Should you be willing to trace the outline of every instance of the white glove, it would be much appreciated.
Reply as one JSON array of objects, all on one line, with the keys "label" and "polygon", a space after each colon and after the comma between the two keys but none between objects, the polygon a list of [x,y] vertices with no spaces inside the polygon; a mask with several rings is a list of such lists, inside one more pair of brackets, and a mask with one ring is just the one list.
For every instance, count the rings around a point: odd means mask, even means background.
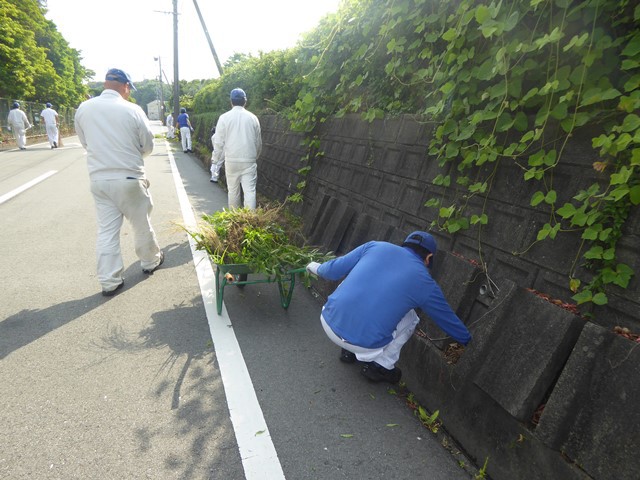
[{"label": "white glove", "polygon": [[311,262],[306,266],[306,270],[310,273],[315,274],[313,275],[318,275],[318,270],[321,265],[320,263],[316,262]]}]

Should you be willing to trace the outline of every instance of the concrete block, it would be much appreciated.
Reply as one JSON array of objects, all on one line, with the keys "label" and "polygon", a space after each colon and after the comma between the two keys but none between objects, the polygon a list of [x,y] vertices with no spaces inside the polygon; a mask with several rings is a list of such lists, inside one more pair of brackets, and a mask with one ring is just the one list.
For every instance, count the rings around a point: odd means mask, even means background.
[{"label": "concrete block", "polygon": [[354,209],[332,197],[326,201],[326,208],[319,214],[313,230],[309,236],[310,243],[314,245],[321,245],[332,251],[337,251],[344,237],[346,231],[355,213]]},{"label": "concrete block", "polygon": [[521,422],[529,422],[534,412],[542,402],[558,376],[576,341],[584,324],[584,320],[561,308],[523,289],[517,289],[504,313],[502,332],[492,345],[492,350],[486,358],[480,370],[474,378],[474,382],[509,413]]},{"label": "concrete block", "polygon": [[380,169],[388,174],[397,175],[403,175],[405,172],[402,171],[402,163],[403,153],[399,148],[388,147],[383,151],[381,160],[379,166]]},{"label": "concrete block", "polygon": [[595,479],[636,480],[640,471],[640,435],[638,431],[640,419],[640,345],[599,326],[589,323],[585,327],[546,405],[535,434],[552,448],[562,451]]},{"label": "concrete block", "polygon": [[437,261],[434,264],[432,272],[434,278],[440,286],[448,302],[452,308],[463,321],[468,316],[473,302],[480,290],[480,286],[484,284],[484,279],[481,273],[481,269],[472,263],[448,252],[441,252],[436,257]]},{"label": "concrete block", "polygon": [[518,422],[485,392],[469,381],[456,392],[455,396],[451,401],[432,406],[431,409],[440,408],[440,417],[448,433],[458,440],[462,447],[479,466],[488,458],[487,476],[493,480],[594,480],[576,466],[564,460],[558,452],[552,450],[534,436],[525,426]]},{"label": "concrete block", "polygon": [[403,186],[399,178],[392,175],[385,175],[382,180],[380,188],[377,192],[374,191],[370,193],[374,195],[376,199],[388,207],[394,207],[397,205]]}]

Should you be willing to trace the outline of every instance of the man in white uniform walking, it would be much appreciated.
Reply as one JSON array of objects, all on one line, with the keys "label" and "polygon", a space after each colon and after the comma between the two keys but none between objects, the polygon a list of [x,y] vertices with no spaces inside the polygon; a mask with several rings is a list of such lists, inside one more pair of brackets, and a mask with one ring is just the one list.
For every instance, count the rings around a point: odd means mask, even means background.
[{"label": "man in white uniform walking", "polygon": [[52,107],[52,103],[46,103],[46,107],[41,113],[41,118],[44,120],[47,134],[51,149],[58,148],[58,134],[59,136],[58,127],[58,114]]},{"label": "man in white uniform walking", "polygon": [[125,216],[135,231],[135,251],[140,260],[142,271],[147,274],[154,272],[164,261],[164,254],[160,249],[149,218],[153,205],[145,173],[144,160],[153,150],[153,136],[148,119],[140,107],[127,101],[134,86],[129,75],[120,69],[110,69],[107,73],[102,94],[80,104],[75,116],[75,128],[81,143],[87,151],[87,160],[92,192],[95,201],[98,224],[97,252],[98,276],[104,296],[111,296],[124,286],[124,267],[120,247],[120,230]]},{"label": "man in white uniform walking", "polygon": [[219,117],[212,140],[214,150],[212,156],[211,175],[211,181],[217,181],[221,165],[224,161],[228,191],[228,208],[242,207],[241,194],[244,193],[244,207],[251,209],[256,209],[257,160],[262,150],[261,129],[258,118],[252,113],[246,110],[247,97],[245,92],[239,88],[231,90],[230,98],[232,109]]},{"label": "man in white uniform walking", "polygon": [[21,110],[19,102],[14,102],[8,116],[8,123],[12,131],[17,144],[20,150],[26,150],[26,130],[32,127],[24,111]]}]

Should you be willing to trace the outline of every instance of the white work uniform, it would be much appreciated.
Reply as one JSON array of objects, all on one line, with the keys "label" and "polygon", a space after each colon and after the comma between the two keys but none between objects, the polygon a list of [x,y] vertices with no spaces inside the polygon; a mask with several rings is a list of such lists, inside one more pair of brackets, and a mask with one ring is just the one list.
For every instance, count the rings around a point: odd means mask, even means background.
[{"label": "white work uniform", "polygon": [[51,147],[57,147],[58,139],[58,135],[59,135],[57,122],[58,116],[57,112],[53,108],[47,107],[41,112],[41,116],[45,121],[46,130],[49,142]]},{"label": "white work uniform", "polygon": [[31,125],[24,111],[23,111],[18,108],[14,108],[9,112],[7,121],[12,130],[15,139],[18,147],[23,151],[26,147],[26,130],[31,127]]},{"label": "white work uniform", "polygon": [[251,209],[256,209],[257,160],[262,150],[261,130],[258,118],[241,106],[234,106],[231,110],[221,115],[216,126],[216,131],[212,138],[213,148],[211,173],[213,177],[220,169],[223,162],[225,166],[228,194],[228,204],[229,208],[241,207],[241,186],[244,197],[244,207]]},{"label": "white work uniform", "polygon": [[175,135],[174,134],[174,126],[173,115],[169,114],[166,119],[167,132],[166,137],[170,139],[173,139]]},{"label": "white work uniform", "polygon": [[83,102],[75,114],[75,128],[81,143],[87,151],[87,160],[92,192],[95,201],[98,224],[97,252],[98,278],[104,291],[111,291],[122,283],[124,267],[120,249],[120,231],[124,216],[128,219],[135,231],[135,250],[143,269],[153,269],[161,262],[161,251],[149,219],[153,206],[152,198],[148,189],[149,183],[145,176],[144,159],[153,151],[153,135],[146,116],[140,107],[123,99],[117,91],[106,88],[100,96]]}]

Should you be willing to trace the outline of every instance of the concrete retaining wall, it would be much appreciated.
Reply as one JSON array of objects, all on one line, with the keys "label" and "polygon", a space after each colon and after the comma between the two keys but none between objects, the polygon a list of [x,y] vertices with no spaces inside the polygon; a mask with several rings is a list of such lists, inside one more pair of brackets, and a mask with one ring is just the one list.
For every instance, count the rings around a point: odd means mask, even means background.
[{"label": "concrete retaining wall", "polygon": [[[489,456],[488,470],[493,479],[635,479],[640,468],[640,437],[636,428],[640,420],[640,345],[611,332],[616,324],[640,332],[640,283],[636,275],[628,288],[610,291],[608,306],[595,308],[591,322],[558,305],[570,301],[567,275],[581,239],[568,233],[551,242],[534,243],[539,228],[547,221],[549,212],[529,206],[530,198],[539,186],[523,180],[521,168],[507,162],[501,165],[488,198],[489,222],[479,242],[477,231],[461,232],[453,236],[434,230],[442,253],[437,256],[433,272],[454,309],[470,328],[475,338],[455,364],[445,352],[450,341],[425,317],[402,353],[401,362],[405,380],[420,402],[432,411],[438,409],[445,426],[480,465]],[[416,122],[410,115],[367,124],[354,115],[328,122],[320,133],[322,157],[312,161],[302,206],[298,207],[311,242],[342,254],[371,239],[400,242],[411,230],[427,230],[438,212],[423,206],[429,198],[443,194],[431,181],[443,170],[426,153],[433,125]],[[259,165],[259,192],[272,199],[285,200],[301,179],[298,170],[308,164],[300,160],[306,153],[300,135],[289,132],[287,122],[275,116],[261,117],[264,149]],[[576,136],[568,146],[555,178],[560,204],[599,178],[590,165],[598,159],[590,146],[590,135]],[[625,236],[620,240],[617,255],[640,274],[640,211],[634,209]],[[323,281],[318,286],[325,295],[335,286]],[[480,258],[488,265],[488,276],[478,268]]]}]

